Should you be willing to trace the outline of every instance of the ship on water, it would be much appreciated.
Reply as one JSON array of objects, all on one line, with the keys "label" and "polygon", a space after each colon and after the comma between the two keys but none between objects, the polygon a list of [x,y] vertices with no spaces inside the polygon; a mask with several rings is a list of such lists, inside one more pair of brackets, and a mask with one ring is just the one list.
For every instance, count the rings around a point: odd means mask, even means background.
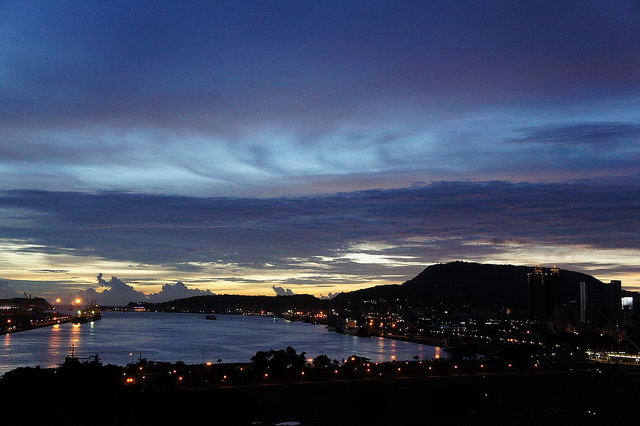
[{"label": "ship on water", "polygon": [[0,299],[0,334],[4,334],[28,330],[36,328],[64,323],[70,321],[71,318],[67,315],[61,314],[42,298],[38,297],[34,297],[25,293],[25,298],[20,298],[16,297],[9,299]]},{"label": "ship on water", "polygon": [[96,321],[102,319],[102,312],[97,304],[94,301],[90,303],[88,301],[86,309],[79,309],[76,315],[72,318],[72,322],[76,324],[85,323]]}]

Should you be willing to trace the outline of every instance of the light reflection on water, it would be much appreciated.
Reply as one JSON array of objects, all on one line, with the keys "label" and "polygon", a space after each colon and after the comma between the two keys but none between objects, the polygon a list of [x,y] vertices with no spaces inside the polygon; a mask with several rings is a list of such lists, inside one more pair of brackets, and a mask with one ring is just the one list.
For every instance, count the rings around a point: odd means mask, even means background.
[{"label": "light reflection on water", "polygon": [[219,315],[216,321],[205,320],[203,315],[191,314],[105,312],[102,320],[94,323],[78,324],[64,324],[36,329],[4,336],[4,343],[0,349],[0,374],[20,366],[32,366],[53,367],[63,362],[65,356],[69,355],[71,346],[75,345],[77,357],[98,356],[106,364],[124,365],[141,356],[154,361],[198,363],[220,359],[224,362],[248,362],[257,351],[293,347],[299,353],[306,352],[308,358],[313,358],[321,354],[340,360],[355,354],[369,358],[374,362],[413,360],[416,355],[421,359],[430,359],[447,355],[440,348],[390,339],[357,337],[328,331],[325,326],[290,322],[254,316],[235,316]]},{"label": "light reflection on water", "polygon": [[62,335],[60,327],[60,324],[56,324],[51,327],[49,335],[49,341],[48,345],[47,350],[49,357],[55,359],[59,359],[63,356],[61,350],[61,343]]},{"label": "light reflection on water", "polygon": [[434,358],[437,359],[441,358],[442,357],[446,357],[446,354],[443,354],[443,349],[439,347],[435,347],[435,353]]}]

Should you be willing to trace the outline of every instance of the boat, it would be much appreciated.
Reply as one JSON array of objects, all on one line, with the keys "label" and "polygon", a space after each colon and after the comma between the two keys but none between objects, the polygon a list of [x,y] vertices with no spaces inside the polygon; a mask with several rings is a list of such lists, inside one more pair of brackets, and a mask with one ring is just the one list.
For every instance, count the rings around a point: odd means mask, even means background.
[{"label": "boat", "polygon": [[210,314],[205,316],[205,319],[210,320],[215,320],[217,319],[215,315],[214,314]]},{"label": "boat", "polygon": [[76,324],[86,323],[96,321],[102,319],[102,313],[96,302],[87,303],[87,308],[78,310],[77,314],[72,318],[72,322]]},{"label": "boat", "polygon": [[359,325],[357,319],[348,318],[343,321],[342,327],[342,333],[362,337],[370,337],[367,329],[365,326]]}]

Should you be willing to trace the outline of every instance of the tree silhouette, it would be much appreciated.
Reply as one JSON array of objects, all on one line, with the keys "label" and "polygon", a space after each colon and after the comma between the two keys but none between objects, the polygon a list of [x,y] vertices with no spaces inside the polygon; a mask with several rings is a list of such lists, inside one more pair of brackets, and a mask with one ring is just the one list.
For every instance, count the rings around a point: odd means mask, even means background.
[{"label": "tree silhouette", "polygon": [[330,365],[331,364],[331,360],[327,355],[321,354],[323,355],[319,355],[313,360],[313,364],[317,367],[325,367]]}]

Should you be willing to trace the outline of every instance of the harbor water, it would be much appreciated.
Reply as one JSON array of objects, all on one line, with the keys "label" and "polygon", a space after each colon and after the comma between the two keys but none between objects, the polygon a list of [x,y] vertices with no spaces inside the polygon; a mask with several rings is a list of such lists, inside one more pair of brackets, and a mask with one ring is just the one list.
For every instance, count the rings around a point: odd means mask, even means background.
[{"label": "harbor water", "polygon": [[225,363],[248,362],[256,352],[283,349],[291,345],[298,353],[305,352],[308,359],[322,354],[340,360],[355,355],[367,357],[373,362],[414,360],[416,356],[422,359],[431,359],[446,355],[444,350],[431,346],[377,337],[359,337],[331,332],[325,326],[274,319],[270,317],[218,315],[216,320],[206,320],[203,314],[132,312],[104,312],[103,320],[82,324],[63,324],[4,335],[0,349],[0,375],[18,367],[29,366],[54,367],[63,362],[73,346],[77,357],[83,358],[97,355],[104,364],[124,365],[137,361],[140,357],[159,362],[173,362],[182,361],[188,364],[220,361]]}]

